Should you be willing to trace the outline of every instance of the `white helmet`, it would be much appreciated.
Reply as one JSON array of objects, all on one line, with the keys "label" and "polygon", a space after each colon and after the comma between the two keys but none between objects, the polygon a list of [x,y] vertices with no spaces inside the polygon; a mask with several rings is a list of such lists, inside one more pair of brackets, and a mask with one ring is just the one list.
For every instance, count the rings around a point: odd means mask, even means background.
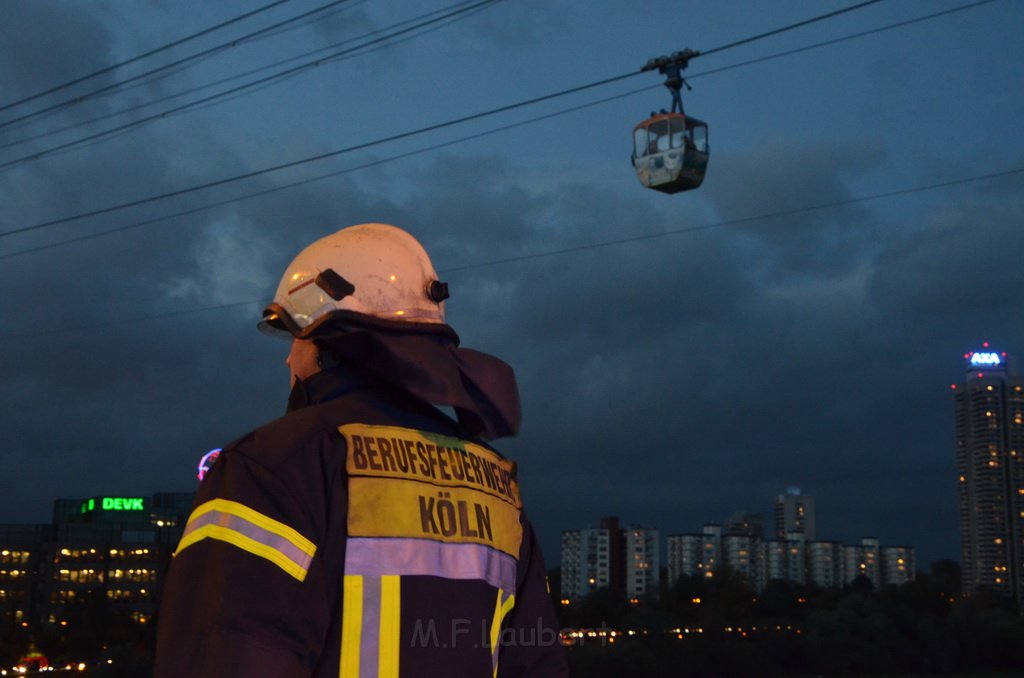
[{"label": "white helmet", "polygon": [[259,328],[265,333],[306,338],[322,323],[339,312],[356,313],[383,321],[444,325],[444,300],[449,296],[447,285],[439,281],[427,253],[417,240],[402,229],[387,224],[369,223],[348,227],[314,242],[297,255],[285,271],[272,302],[265,309]]}]

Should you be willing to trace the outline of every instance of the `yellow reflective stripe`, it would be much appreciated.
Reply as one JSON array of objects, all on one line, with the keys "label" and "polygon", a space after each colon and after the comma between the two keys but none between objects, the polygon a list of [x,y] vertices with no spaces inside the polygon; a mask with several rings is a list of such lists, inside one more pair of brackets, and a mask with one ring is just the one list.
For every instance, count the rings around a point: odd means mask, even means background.
[{"label": "yellow reflective stripe", "polygon": [[382,575],[381,580],[380,612],[378,678],[399,678],[400,629],[400,600],[401,578],[396,575]]},{"label": "yellow reflective stripe", "polygon": [[492,653],[492,660],[493,676],[496,678],[498,670],[498,659],[499,649],[498,645],[501,626],[504,619],[514,606],[514,595],[510,593],[504,603],[502,600],[503,590],[499,588],[497,592],[497,598],[490,633],[490,646]]},{"label": "yellow reflective stripe", "polygon": [[189,522],[202,515],[211,511],[218,511],[242,518],[290,542],[297,548],[311,557],[315,554],[316,546],[297,531],[287,525],[258,512],[240,503],[223,499],[215,499],[206,502],[195,509],[189,517]]},{"label": "yellow reflective stripe", "polygon": [[[492,653],[497,654],[497,643],[502,619],[501,615],[502,591],[499,587],[497,591],[497,599],[490,629],[490,646]],[[494,666],[494,673],[496,676],[497,670],[497,664],[495,661]]]},{"label": "yellow reflective stripe", "polygon": [[229,543],[245,551],[263,558],[276,565],[299,581],[304,581],[311,561],[316,551],[316,546],[292,528],[239,503],[222,499],[214,499],[206,502],[195,508],[190,516],[175,555],[192,545],[209,538]]},{"label": "yellow reflective stripe", "polygon": [[305,579],[308,571],[277,550],[272,548],[234,530],[216,525],[204,525],[185,536],[179,544],[177,554],[192,544],[207,538],[211,538],[229,543],[248,552],[268,560],[301,582]]},{"label": "yellow reflective stripe", "polygon": [[359,678],[363,595],[363,577],[359,575],[344,575],[343,592],[342,633],[339,674],[339,678]]}]

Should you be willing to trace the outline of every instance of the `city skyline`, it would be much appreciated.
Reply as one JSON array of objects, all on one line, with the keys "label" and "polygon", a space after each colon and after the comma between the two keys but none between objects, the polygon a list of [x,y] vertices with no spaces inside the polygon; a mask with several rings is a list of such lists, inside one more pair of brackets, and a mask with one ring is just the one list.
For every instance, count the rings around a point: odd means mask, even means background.
[{"label": "city skyline", "polygon": [[[795,510],[795,506],[800,505],[791,502],[800,500],[809,501],[810,509],[810,517],[809,524],[812,536],[815,531],[816,517],[814,497],[808,493],[802,493],[800,486],[788,485],[784,491],[776,495],[771,513],[773,521],[772,525],[777,533],[780,520],[788,520],[792,518],[789,512]],[[1005,352],[1001,352],[1002,360],[996,364],[982,366],[981,369],[994,368],[1005,370],[1015,359]],[[980,366],[976,363],[970,363],[969,358],[977,352],[967,352],[963,357],[969,364],[969,373]],[[981,346],[982,350],[977,354],[996,355],[989,352],[989,342],[983,342]],[[704,524],[725,524],[729,520],[705,519]],[[875,532],[868,531],[860,535],[857,539],[868,538],[874,538]],[[44,524],[42,520],[27,520],[21,524]],[[91,496],[100,496],[86,493],[82,495],[83,501]],[[754,511],[753,513],[762,518],[766,513]],[[847,536],[843,539],[849,543],[856,540]],[[206,458],[206,453],[200,456],[199,463]],[[961,554],[956,554],[953,558],[959,560]],[[181,491],[165,489],[158,491]],[[739,510],[732,515],[736,515],[743,512]],[[955,392],[956,383],[952,387]],[[919,563],[924,566],[926,562]],[[961,530],[965,529],[961,525]]]},{"label": "city skyline", "polygon": [[[914,546],[886,544],[873,537],[862,537],[856,544],[843,544],[834,540],[809,538],[807,531],[797,530],[778,535],[765,531],[762,515],[753,513],[739,513],[724,524],[715,522],[705,523],[698,532],[668,534],[663,540],[658,526],[630,524],[622,526],[617,515],[600,518],[597,525],[563,530],[561,534],[559,592],[562,605],[574,604],[602,589],[612,590],[631,603],[658,601],[663,587],[673,590],[684,576],[696,580],[721,578],[725,569],[740,577],[755,592],[764,591],[774,580],[800,586],[811,584],[820,588],[840,588],[853,585],[858,578],[866,578],[876,590],[886,586],[900,586],[916,579],[918,573],[916,551]],[[813,504],[813,497],[800,495],[809,504]],[[806,515],[813,523],[813,511]]]},{"label": "city skyline", "polygon": [[[774,497],[771,513],[754,511],[748,515],[754,515],[763,520],[764,515],[771,515],[772,523],[776,536],[780,536],[778,530],[780,525],[790,525],[791,520],[795,523],[798,531],[809,530],[812,537],[807,541],[814,541],[817,523],[814,496],[809,493],[803,493],[799,485],[787,485],[785,489]],[[971,351],[962,355],[968,366],[968,376],[975,370],[994,370],[999,373],[1005,373],[1015,362],[1015,358],[1004,351],[992,352],[989,342],[985,341],[980,346],[981,351]],[[841,541],[852,542],[865,539],[877,539],[876,532],[869,531],[854,539],[847,537],[842,540],[829,540],[837,543]],[[976,359],[971,360],[974,355],[983,356],[1002,356],[980,365]],[[705,520],[704,525],[727,525],[729,520]],[[57,503],[74,503],[81,500],[54,499],[54,510],[58,512]],[[662,531],[663,536],[667,537],[682,534],[698,534]],[[46,524],[40,520],[30,521],[21,524],[30,525]],[[201,465],[209,453],[205,453],[199,458],[197,467]],[[82,502],[96,496],[86,493],[81,498]],[[732,513],[733,517],[744,514],[742,509]],[[182,490],[169,490],[165,488],[157,492],[178,492]],[[809,506],[809,515],[804,514],[804,503]],[[963,476],[957,486],[962,490]],[[961,553],[952,558],[962,561],[958,556],[964,552],[961,548]],[[921,561],[918,566],[923,567],[928,563]],[[638,527],[641,523],[629,523],[634,527]],[[652,528],[656,533],[660,530],[656,526]],[[605,519],[601,519],[597,524],[601,525]],[[951,386],[956,391],[956,383]],[[547,560],[553,561],[550,555]],[[965,529],[961,524],[961,532]],[[909,544],[905,541],[901,546]]]}]

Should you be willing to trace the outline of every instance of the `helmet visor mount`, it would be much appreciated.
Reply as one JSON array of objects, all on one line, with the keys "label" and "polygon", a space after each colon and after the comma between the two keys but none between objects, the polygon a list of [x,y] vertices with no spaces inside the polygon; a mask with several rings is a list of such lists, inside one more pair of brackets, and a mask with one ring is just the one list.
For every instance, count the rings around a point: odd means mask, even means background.
[{"label": "helmet visor mount", "polygon": [[257,327],[260,332],[272,337],[286,339],[290,339],[302,336],[303,330],[291,317],[285,309],[275,302],[271,302],[263,311],[263,318],[258,322]]}]

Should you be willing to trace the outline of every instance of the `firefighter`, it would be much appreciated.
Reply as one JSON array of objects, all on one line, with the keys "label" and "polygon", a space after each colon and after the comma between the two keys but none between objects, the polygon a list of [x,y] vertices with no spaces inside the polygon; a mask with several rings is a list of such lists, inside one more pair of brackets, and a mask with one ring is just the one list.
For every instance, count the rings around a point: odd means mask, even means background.
[{"label": "firefighter", "polygon": [[292,382],[286,414],[225,447],[204,477],[169,572],[160,609],[155,677],[423,677],[568,676],[538,542],[522,507],[515,465],[486,442],[517,433],[520,418],[518,393],[511,367],[492,356],[459,347],[459,338],[444,320],[447,285],[439,281],[426,252],[410,234],[389,224],[362,224],[339,231],[309,245],[288,266],[259,329],[292,340],[287,362]]}]

